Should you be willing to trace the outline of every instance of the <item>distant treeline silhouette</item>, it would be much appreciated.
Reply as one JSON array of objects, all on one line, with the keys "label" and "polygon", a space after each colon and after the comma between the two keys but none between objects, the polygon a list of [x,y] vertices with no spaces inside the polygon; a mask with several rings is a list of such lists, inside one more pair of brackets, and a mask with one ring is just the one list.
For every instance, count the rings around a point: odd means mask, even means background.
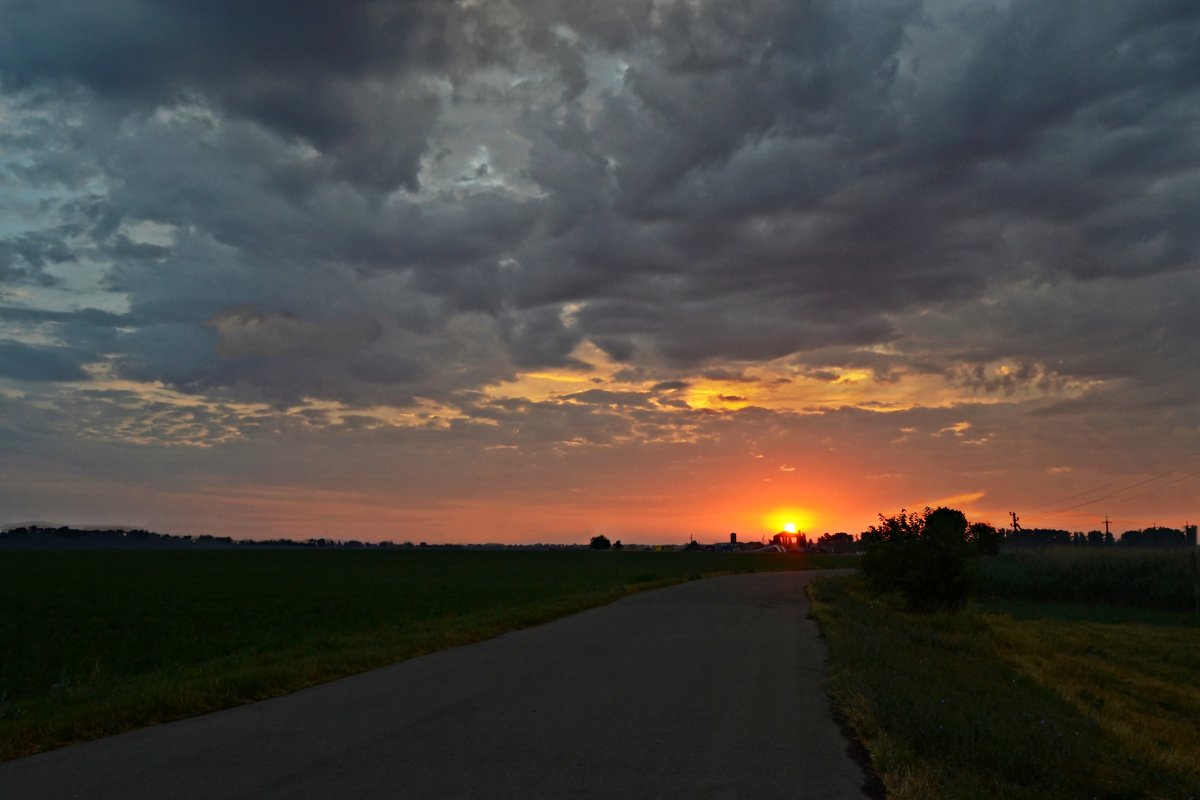
[{"label": "distant treeline silhouette", "polygon": [[[376,545],[355,541],[340,542],[330,539],[312,539],[301,541],[285,538],[258,540],[243,539],[237,540],[227,536],[200,535],[196,536],[163,534],[142,529],[80,529],[69,527],[22,526],[0,532],[0,548],[75,549],[202,549],[252,547],[384,547],[384,543]],[[389,542],[386,546],[395,546]]]},{"label": "distant treeline silhouette", "polygon": [[1162,527],[1152,527],[1141,530],[1128,530],[1117,536],[1097,529],[1086,533],[1046,528],[1028,528],[1004,531],[1004,542],[1011,547],[1065,547],[1069,546],[1102,547],[1114,546],[1129,547],[1175,548],[1196,545],[1196,526],[1190,525],[1184,530]]},{"label": "distant treeline silhouette", "polygon": [[312,538],[301,540],[286,538],[260,539],[234,539],[228,536],[163,534],[141,529],[80,529],[67,526],[52,527],[36,525],[27,525],[0,531],[0,549],[256,549],[279,548],[328,549],[528,549],[555,550],[579,549],[587,546],[555,544],[432,544],[422,541],[416,544],[410,541],[398,543],[392,541],[368,542],[354,539]]}]

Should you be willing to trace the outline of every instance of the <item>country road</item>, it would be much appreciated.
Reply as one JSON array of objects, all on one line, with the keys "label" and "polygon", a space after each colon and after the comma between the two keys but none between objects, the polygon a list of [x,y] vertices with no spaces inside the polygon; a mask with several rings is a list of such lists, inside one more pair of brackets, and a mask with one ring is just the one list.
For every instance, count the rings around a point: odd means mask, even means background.
[{"label": "country road", "polygon": [[0,764],[0,799],[54,798],[188,800],[203,798],[724,798],[863,798],[864,774],[852,759],[820,689],[826,651],[808,612],[803,586],[815,573],[788,572],[729,576],[638,594],[606,606],[473,645],[437,653],[271,700]]}]

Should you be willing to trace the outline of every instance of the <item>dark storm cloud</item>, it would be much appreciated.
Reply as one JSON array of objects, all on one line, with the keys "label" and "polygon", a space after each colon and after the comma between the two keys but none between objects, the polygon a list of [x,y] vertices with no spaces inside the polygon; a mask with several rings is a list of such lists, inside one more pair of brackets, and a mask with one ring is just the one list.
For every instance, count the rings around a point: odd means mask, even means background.
[{"label": "dark storm cloud", "polygon": [[[740,373],[748,363],[790,357],[797,374],[832,384],[845,368],[868,369],[881,384],[911,374],[940,375],[981,394],[1070,385],[1108,375],[1159,381],[1195,355],[1178,300],[1156,312],[1155,299],[1195,297],[1200,214],[1200,9],[1188,2],[758,2],[402,2],[202,3],[135,0],[103,5],[11,0],[0,5],[0,80],[14,124],[0,144],[16,155],[6,177],[18,190],[67,192],[35,200],[54,223],[0,241],[0,281],[53,283],[65,264],[104,263],[106,288],[128,300],[125,319],[55,324],[64,344],[110,355],[118,375],[285,404],[310,396],[366,405],[452,395],[541,367],[584,367],[571,354],[587,340],[643,378]],[[1121,326],[1151,335],[1114,334],[1096,308],[1117,308]],[[1000,359],[1012,361],[1003,380],[988,370]],[[1048,304],[1044,293],[1080,301]]]},{"label": "dark storm cloud", "polygon": [[319,322],[301,319],[292,314],[282,313],[267,313],[251,308],[241,308],[222,313],[210,321],[218,332],[217,355],[222,358],[254,357],[267,358],[282,356],[306,356],[355,352],[379,338],[381,332],[379,324],[372,320],[338,320]]},{"label": "dark storm cloud", "polygon": [[616,392],[605,390],[596,389],[564,395],[563,400],[586,404],[615,407],[640,406],[649,406],[652,396],[649,392]]},{"label": "dark storm cloud", "polygon": [[235,115],[252,119],[283,135],[301,137],[328,156],[338,177],[376,188],[415,187],[418,163],[437,111],[437,99],[417,86],[393,82],[411,70],[450,71],[470,65],[453,60],[475,54],[490,60],[477,29],[486,22],[467,14],[474,31],[451,22],[453,5],[436,2],[334,2],[311,0],[283,5],[267,2],[192,3],[181,0],[133,0],[101,5],[13,0],[3,5],[4,24],[0,38],[0,73],[6,90],[17,91],[65,81],[81,84],[105,99],[126,107],[156,107],[194,94]]},{"label": "dark storm cloud", "polygon": [[136,325],[136,321],[127,315],[117,314],[91,309],[68,311],[50,311],[0,306],[0,324],[11,330],[36,331],[46,337],[71,343],[72,347],[62,351],[71,355],[71,359],[80,364],[100,360],[100,354],[116,351],[121,328]]},{"label": "dark storm cloud", "polygon": [[34,282],[49,285],[57,281],[45,271],[48,266],[74,261],[76,256],[63,240],[65,231],[58,229],[51,229],[14,236],[0,242],[0,281],[11,282]]},{"label": "dark storm cloud", "polygon": [[[948,350],[958,364],[949,377],[980,392],[1008,393],[1035,385],[1042,388],[1099,381],[1109,382],[1102,399],[1111,409],[1131,405],[1193,408],[1200,389],[1200,375],[1194,367],[1200,360],[1200,339],[1196,335],[1196,309],[1200,307],[1200,284],[1193,273],[1179,273],[1139,282],[1104,279],[1073,286],[1048,286],[1013,291],[938,314],[927,315],[912,325],[914,342],[929,348],[946,348],[947,339],[955,344]],[[993,368],[1002,363],[1009,367],[1002,375]]]},{"label": "dark storm cloud", "polygon": [[836,344],[877,343],[899,337],[895,316],[924,306],[965,302],[982,296],[1008,276],[1046,279],[1117,274],[1132,277],[1194,267],[1198,240],[1188,221],[1198,211],[1190,174],[1197,160],[1194,114],[1196,63],[1183,43],[1196,32],[1196,11],[1170,3],[1132,8],[1106,3],[1094,26],[1074,24],[1086,10],[1075,6],[1016,6],[1007,11],[921,10],[914,4],[859,7],[845,2],[804,6],[757,4],[740,14],[715,5],[674,6],[630,48],[622,91],[604,96],[601,113],[588,125],[571,113],[531,124],[545,136],[531,156],[531,172],[553,195],[558,239],[531,255],[518,300],[591,299],[579,323],[618,358],[631,357],[633,332],[681,366],[718,358],[759,359]]},{"label": "dark storm cloud", "polygon": [[83,379],[87,376],[81,366],[88,360],[88,353],[75,349],[59,347],[32,346],[11,340],[0,340],[0,376],[17,380],[36,381],[70,381]]}]

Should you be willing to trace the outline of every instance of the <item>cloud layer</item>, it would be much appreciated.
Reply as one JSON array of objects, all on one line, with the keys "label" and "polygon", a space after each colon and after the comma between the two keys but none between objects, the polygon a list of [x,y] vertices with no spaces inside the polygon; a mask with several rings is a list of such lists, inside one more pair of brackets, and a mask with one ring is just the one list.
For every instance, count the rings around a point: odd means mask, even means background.
[{"label": "cloud layer", "polygon": [[[890,443],[873,412],[929,413],[994,429],[986,458],[1000,461],[999,440],[1026,440],[1038,473],[1100,446],[1096,431],[1151,430],[1128,469],[1198,453],[1200,227],[1200,10],[1191,2],[758,2],[398,2],[204,3],[140,0],[101,4],[0,1],[0,377],[27,428],[71,445],[130,438],[152,448],[187,442],[230,454],[231,443],[316,437],[358,453],[366,431],[430,437],[461,464],[522,447],[531,466],[558,447],[677,444],[662,469],[722,452],[714,440],[748,441],[759,426],[824,424],[865,449]],[[1047,419],[1070,416],[1076,439],[1059,441]],[[864,441],[831,420],[855,408],[853,430],[876,431]],[[576,467],[603,473],[601,456]]]}]

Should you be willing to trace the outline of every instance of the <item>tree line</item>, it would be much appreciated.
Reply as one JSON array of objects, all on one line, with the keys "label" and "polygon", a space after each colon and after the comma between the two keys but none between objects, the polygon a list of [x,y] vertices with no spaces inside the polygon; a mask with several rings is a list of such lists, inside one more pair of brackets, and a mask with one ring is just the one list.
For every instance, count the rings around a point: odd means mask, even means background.
[{"label": "tree line", "polygon": [[1093,530],[1086,533],[1059,529],[1039,528],[1004,529],[1003,540],[1015,547],[1147,547],[1164,548],[1196,546],[1196,525],[1188,525],[1183,529],[1154,526],[1139,530],[1128,530],[1117,536],[1105,531]]}]

